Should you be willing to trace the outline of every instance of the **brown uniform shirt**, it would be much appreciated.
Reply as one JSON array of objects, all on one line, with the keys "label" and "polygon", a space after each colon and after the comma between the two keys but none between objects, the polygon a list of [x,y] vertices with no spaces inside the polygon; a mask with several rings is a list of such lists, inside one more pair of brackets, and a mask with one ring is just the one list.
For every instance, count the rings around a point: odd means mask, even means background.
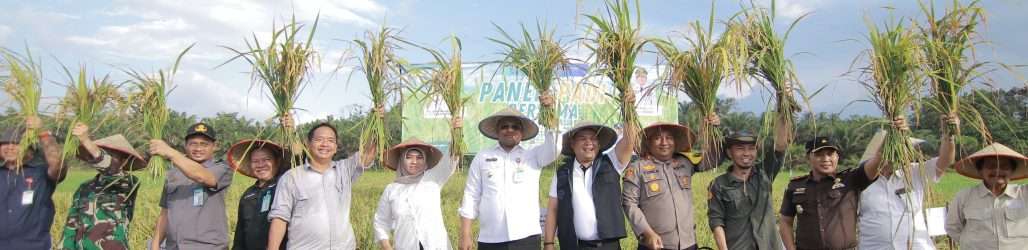
[{"label": "brown uniform shirt", "polygon": [[857,247],[857,213],[860,192],[869,186],[873,180],[868,178],[862,166],[857,168],[840,172],[835,177],[827,176],[815,181],[811,175],[801,176],[790,181],[784,195],[780,212],[782,216],[796,217],[795,240],[797,249],[848,249]]},{"label": "brown uniform shirt", "polygon": [[676,154],[670,162],[663,162],[652,159],[640,159],[630,164],[623,177],[623,190],[622,197],[624,210],[637,236],[651,229],[659,235],[665,249],[680,249],[696,245],[693,202],[691,186],[691,177],[695,172],[704,170],[699,169],[684,157]]}]

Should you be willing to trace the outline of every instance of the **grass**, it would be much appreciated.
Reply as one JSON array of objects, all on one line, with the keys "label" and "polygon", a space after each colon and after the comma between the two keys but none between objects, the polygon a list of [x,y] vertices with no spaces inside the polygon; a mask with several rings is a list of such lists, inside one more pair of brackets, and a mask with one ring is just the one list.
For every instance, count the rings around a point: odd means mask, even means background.
[{"label": "grass", "polygon": [[[66,66],[64,69],[69,78],[69,82],[65,96],[61,103],[63,112],[71,113],[72,117],[68,122],[67,132],[74,127],[76,123],[81,123],[95,128],[99,127],[109,119],[111,115],[100,115],[108,108],[113,108],[118,106],[116,102],[122,100],[118,88],[119,86],[114,84],[107,75],[100,78],[94,78],[90,79],[87,75],[87,70],[84,65],[79,68],[78,74],[73,74]],[[80,143],[77,137],[73,136],[67,136],[63,144],[62,158],[77,155]]]},{"label": "grass", "polygon": [[[378,249],[377,244],[373,241],[372,218],[379,196],[386,185],[392,182],[395,173],[388,171],[370,171],[360,178],[353,188],[351,218],[358,242],[358,246],[363,249]],[[163,182],[142,182],[135,209],[135,217],[130,226],[130,244],[132,248],[144,249],[146,240],[153,234],[153,228],[159,212],[158,202]],[[459,218],[456,210],[462,196],[465,179],[464,173],[457,172],[442,189],[442,201],[444,220],[451,243],[455,249],[458,242]],[[95,170],[73,169],[65,181],[58,185],[53,197],[56,209],[55,223],[51,227],[51,235],[60,235],[74,190],[82,183],[95,175]],[[712,179],[723,171],[697,173],[694,180],[693,193],[697,238],[700,246],[712,246],[713,239],[707,225],[706,214],[706,187]],[[940,183],[934,186],[936,192],[928,203],[930,207],[944,206],[958,191],[979,184],[979,181],[961,176],[953,172],[945,174]],[[243,191],[253,183],[253,179],[236,174],[226,196],[226,210],[231,241],[236,218],[238,203]],[[783,171],[773,184],[773,200],[776,212],[780,204],[783,191],[791,176],[801,175],[806,173]],[[540,180],[540,198],[545,200],[553,169],[543,170]],[[621,241],[623,249],[634,249],[637,240],[631,236]],[[936,239],[938,246],[944,249],[944,244],[939,243],[943,236]],[[540,208],[545,207],[545,201],[540,199]],[[1028,181],[1017,181],[1023,185]],[[626,224],[629,232],[631,227]]]},{"label": "grass", "polygon": [[[500,62],[502,69],[504,66],[516,69],[524,75],[541,96],[551,96],[551,86],[557,80],[558,72],[566,72],[567,68],[570,63],[566,50],[559,41],[554,38],[554,30],[545,28],[537,22],[535,35],[533,36],[522,23],[521,30],[521,40],[516,39],[507,32],[495,24],[494,25],[503,37],[488,39],[502,46],[503,50],[502,54],[504,58]],[[541,108],[538,118],[541,124],[549,128],[557,128],[558,122],[555,106],[546,106]]]},{"label": "grass", "polygon": [[357,45],[361,52],[358,58],[360,65],[357,69],[364,73],[370,90],[373,107],[372,112],[363,123],[363,130],[360,135],[360,148],[363,153],[370,147],[375,147],[377,158],[380,162],[384,161],[387,148],[388,139],[385,127],[385,106],[398,87],[404,64],[394,52],[398,47],[393,43],[401,38],[396,36],[397,31],[386,27],[382,27],[376,32],[366,31],[365,40],[352,40]]},{"label": "grass", "polygon": [[[159,70],[154,74],[147,74],[132,70],[125,72],[131,77],[136,89],[135,93],[131,94],[131,99],[135,106],[135,111],[143,117],[141,124],[149,139],[164,139],[165,132],[167,123],[170,118],[170,110],[167,104],[167,97],[174,88],[174,78],[183,57],[196,45],[192,44],[180,52],[169,71]],[[167,165],[167,160],[162,157],[151,157],[148,162],[148,167],[152,177],[156,178],[163,175]]]},{"label": "grass", "polygon": [[[430,64],[430,68],[426,68],[425,81],[428,84],[429,92],[428,96],[437,96],[443,100],[453,120],[461,120],[464,114],[464,105],[472,98],[463,94],[463,76],[462,49],[461,40],[455,36],[451,37],[451,53],[448,58],[443,52],[418,45],[412,44],[427,51],[433,56],[433,60]],[[452,159],[458,159],[458,166],[462,155],[467,151],[467,146],[465,142],[462,127],[451,127],[450,133],[451,137],[451,141],[448,149]]]},{"label": "grass", "polygon": [[[607,0],[606,5],[606,15],[585,15],[592,23],[590,32],[591,36],[588,40],[587,46],[592,52],[592,63],[591,74],[605,76],[609,78],[620,95],[613,98],[619,102],[623,123],[633,131],[640,131],[640,125],[635,103],[625,98],[634,95],[631,83],[631,78],[636,68],[635,64],[637,56],[649,41],[641,36],[641,12],[638,0],[634,1],[634,6],[627,0]],[[639,150],[639,145],[634,146]]]}]

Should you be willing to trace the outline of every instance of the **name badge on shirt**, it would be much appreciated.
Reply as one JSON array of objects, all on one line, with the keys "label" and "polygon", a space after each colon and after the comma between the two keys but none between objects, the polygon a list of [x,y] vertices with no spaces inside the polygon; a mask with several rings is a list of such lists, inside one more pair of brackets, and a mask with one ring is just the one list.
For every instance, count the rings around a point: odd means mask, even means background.
[{"label": "name badge on shirt", "polygon": [[27,190],[23,192],[23,194],[21,202],[22,205],[32,205],[33,203],[34,194],[34,190]]},{"label": "name badge on shirt", "polygon": [[270,190],[266,191],[262,199],[260,211],[261,212],[266,212],[270,209],[271,197],[271,193]]},{"label": "name badge on shirt", "polygon": [[205,193],[202,188],[194,188],[193,191],[193,206],[203,206],[205,198]]},{"label": "name badge on shirt", "polygon": [[513,180],[514,183],[520,183],[523,181],[524,177],[524,172],[523,168],[519,167],[515,170],[513,178]]}]

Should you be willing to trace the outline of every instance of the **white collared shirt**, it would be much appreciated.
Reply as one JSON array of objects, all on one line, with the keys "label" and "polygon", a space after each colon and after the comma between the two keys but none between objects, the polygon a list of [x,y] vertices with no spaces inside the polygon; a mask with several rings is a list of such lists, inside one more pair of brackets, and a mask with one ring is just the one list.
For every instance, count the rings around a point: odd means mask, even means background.
[{"label": "white collared shirt", "polygon": [[558,153],[556,142],[557,131],[547,131],[544,135],[544,142],[540,145],[527,150],[518,145],[508,152],[498,145],[492,148],[483,149],[476,155],[471,163],[460,208],[458,210],[460,217],[479,220],[479,231],[478,242],[497,243],[521,239],[529,236],[541,234],[539,222],[539,177],[542,169],[557,159]]},{"label": "white collared shirt", "polygon": [[[595,175],[594,166],[582,171],[582,165],[575,159],[572,170],[571,186],[572,188],[571,202],[574,216],[573,220],[576,236],[581,240],[599,240],[598,223],[596,217],[596,211],[592,191],[592,186]],[[619,175],[623,173],[627,165],[620,164],[615,153],[609,152],[604,154],[611,159],[612,163]],[[556,187],[557,179],[555,175],[551,180],[549,193],[549,197],[558,199]]]},{"label": "white collared shirt", "polygon": [[279,179],[274,201],[268,216],[269,221],[275,218],[288,222],[288,238],[287,249],[353,249],[357,247],[355,235],[350,222],[351,190],[353,185],[363,173],[367,166],[361,166],[357,159],[360,152],[349,158],[332,162],[330,167],[320,172],[314,169],[309,163],[290,169]]},{"label": "white collared shirt", "polygon": [[984,184],[984,182],[957,193],[947,207],[946,226],[947,234],[958,243],[961,250],[1020,250],[1028,247],[1028,186],[1019,184],[1007,184],[1006,189],[998,196],[994,195]]},{"label": "white collared shirt", "polygon": [[[859,223],[859,249],[908,249],[908,241],[912,249],[936,249],[928,233],[923,210],[926,180],[937,184],[941,179],[937,172],[937,156],[922,164],[914,163],[911,169],[911,177],[912,187],[907,187],[905,178],[902,170],[896,170],[890,177],[880,176],[860,194]],[[913,218],[914,226],[910,225]]]},{"label": "white collared shirt", "polygon": [[450,247],[441,209],[441,190],[453,172],[454,164],[448,160],[444,160],[431,169],[426,170],[419,183],[407,184],[393,182],[387,185],[380,199],[374,218],[374,230],[376,241],[388,240],[391,232],[394,236],[393,249],[419,249],[419,245],[431,250],[448,250]]}]

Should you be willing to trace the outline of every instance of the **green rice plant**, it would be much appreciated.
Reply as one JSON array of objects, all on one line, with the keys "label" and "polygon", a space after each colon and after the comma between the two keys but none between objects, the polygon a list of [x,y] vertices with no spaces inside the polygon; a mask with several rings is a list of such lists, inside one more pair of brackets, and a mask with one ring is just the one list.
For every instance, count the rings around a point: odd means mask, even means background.
[{"label": "green rice plant", "polygon": [[[142,117],[142,128],[146,135],[150,139],[163,139],[165,135],[167,124],[169,120],[171,111],[167,104],[167,99],[169,95],[174,88],[174,77],[177,72],[180,65],[181,61],[188,51],[192,49],[195,44],[192,44],[181,52],[168,72],[162,69],[153,74],[147,74],[133,70],[127,70],[126,72],[132,79],[134,90],[130,97],[132,103],[136,112]],[[151,175],[155,180],[164,175],[167,165],[167,160],[162,157],[151,157],[148,163],[148,167]]]},{"label": "green rice plant", "polygon": [[912,132],[908,129],[897,127],[891,123],[898,119],[905,119],[909,112],[916,109],[919,104],[919,98],[922,87],[922,74],[918,71],[923,59],[914,30],[907,28],[901,21],[896,23],[886,23],[882,28],[867,20],[869,31],[868,40],[872,46],[865,54],[870,64],[862,70],[860,82],[868,91],[871,97],[871,101],[876,104],[891,126],[886,126],[887,133],[881,148],[881,159],[883,166],[890,166],[903,168],[905,181],[909,186],[911,182],[911,163],[921,159],[919,151],[910,143],[909,138]]},{"label": "green rice plant", "polygon": [[[317,53],[312,46],[313,37],[317,29],[320,16],[316,17],[305,41],[301,35],[304,25],[298,24],[294,15],[289,23],[280,28],[273,24],[270,41],[263,45],[254,33],[252,40],[246,40],[246,50],[239,50],[225,46],[221,46],[232,51],[237,54],[225,63],[241,58],[247,61],[252,67],[251,77],[254,85],[260,85],[266,88],[268,97],[274,104],[277,117],[282,117],[293,111],[299,96],[307,84],[308,78],[317,63]],[[296,149],[301,148],[302,142],[301,138],[294,129],[281,126],[279,133],[280,141],[289,148]],[[305,150],[291,150],[295,162],[300,163]]]},{"label": "green rice plant", "polygon": [[[932,97],[926,104],[940,112],[949,116],[955,116],[967,121],[970,126],[988,138],[989,133],[980,114],[971,103],[961,101],[960,92],[964,90],[967,85],[983,74],[978,70],[988,63],[982,62],[976,62],[974,56],[974,47],[979,35],[977,29],[978,25],[984,22],[984,9],[979,6],[980,1],[975,0],[963,5],[958,1],[954,0],[951,7],[946,9],[941,16],[937,15],[933,1],[928,4],[919,2],[926,19],[924,24],[918,25],[920,33],[920,46],[924,54],[924,59],[921,66],[927,76]],[[960,135],[960,126],[946,125],[946,132],[950,135]]]},{"label": "green rice plant", "polygon": [[[69,132],[77,123],[87,124],[92,128],[100,127],[111,117],[103,112],[106,110],[116,108],[117,102],[122,98],[117,85],[110,80],[108,75],[98,78],[88,78],[86,66],[81,66],[77,74],[73,74],[67,67],[63,68],[69,79],[65,96],[60,103],[62,114],[71,114],[67,127]],[[73,156],[78,153],[80,143],[77,137],[69,135],[65,139],[62,152],[62,158]]]},{"label": "green rice plant", "polygon": [[622,119],[624,126],[632,126],[632,131],[641,131],[638,116],[634,102],[626,101],[626,96],[634,96],[631,78],[636,68],[635,63],[639,54],[648,41],[640,35],[641,13],[638,0],[634,2],[634,10],[627,0],[606,0],[606,15],[585,15],[592,23],[591,37],[587,38],[587,47],[592,51],[593,67],[593,74],[605,76],[613,82],[615,89],[620,93],[615,98],[620,104]]},{"label": "green rice plant", "polygon": [[[522,30],[520,39],[516,39],[507,32],[498,26],[493,24],[501,34],[503,38],[488,38],[494,42],[500,44],[503,48],[503,57],[500,61],[501,68],[506,67],[514,68],[523,74],[540,95],[552,96],[551,87],[559,76],[557,72],[566,71],[570,61],[567,55],[567,51],[554,37],[554,29],[544,29],[538,22],[534,35],[522,24]],[[552,129],[557,128],[559,122],[556,111],[556,107],[550,106],[548,107],[541,107],[538,119],[546,127]]]},{"label": "green rice plant", "polygon": [[386,27],[382,27],[376,32],[367,31],[365,35],[365,40],[352,40],[360,50],[358,70],[364,73],[370,90],[373,107],[370,114],[362,123],[363,129],[359,138],[361,151],[370,150],[369,146],[375,148],[379,162],[384,161],[388,140],[385,124],[385,107],[391,95],[399,88],[402,71],[405,64],[394,52],[398,47],[393,41],[403,40],[396,35],[397,31]]},{"label": "green rice plant", "polygon": [[[742,26],[729,24],[718,39],[714,41],[713,32],[714,20],[713,16],[714,10],[712,5],[711,14],[707,28],[703,28],[699,22],[691,22],[689,28],[694,36],[685,38],[692,47],[687,50],[680,50],[671,40],[657,39],[653,40],[661,56],[667,61],[668,69],[668,82],[670,86],[687,95],[692,101],[703,117],[717,116],[717,92],[724,81],[734,81],[738,83],[746,78],[746,68],[748,61],[748,49]],[[719,153],[723,139],[722,132],[707,120],[703,119],[700,125],[700,140],[703,146],[711,146],[715,153]]]},{"label": "green rice plant", "polygon": [[[433,60],[429,65],[421,74],[428,87],[428,98],[437,97],[442,99],[453,119],[462,119],[463,115],[464,105],[472,98],[462,93],[463,83],[463,74],[461,52],[461,40],[454,35],[451,39],[451,56],[446,56],[443,52],[411,43],[414,46],[424,49],[432,55]],[[462,127],[451,127],[451,141],[449,146],[450,158],[456,160],[458,165],[467,149],[464,139]]]},{"label": "green rice plant", "polygon": [[802,92],[802,86],[796,77],[794,65],[786,56],[784,50],[785,42],[795,25],[807,15],[802,16],[793,21],[785,32],[780,35],[774,28],[774,21],[776,1],[772,0],[770,9],[760,8],[752,1],[750,9],[743,12],[739,24],[748,43],[749,73],[775,93],[775,104],[769,106],[763,121],[762,134],[769,136],[771,128],[783,126],[792,127],[796,114],[802,109],[799,101],[793,94],[794,90]]},{"label": "green rice plant", "polygon": [[[20,56],[14,52],[7,50],[3,50],[3,55],[9,75],[3,82],[3,89],[18,106],[19,111],[15,117],[20,120],[24,120],[29,117],[37,117],[41,94],[40,82],[42,78],[42,72],[40,64],[36,62],[32,55],[30,50],[26,47],[26,52],[24,57]],[[21,137],[19,143],[18,157],[16,161],[16,171],[20,171],[26,155],[30,153],[30,148],[39,141],[38,133],[37,129],[30,129],[26,128]]]}]

